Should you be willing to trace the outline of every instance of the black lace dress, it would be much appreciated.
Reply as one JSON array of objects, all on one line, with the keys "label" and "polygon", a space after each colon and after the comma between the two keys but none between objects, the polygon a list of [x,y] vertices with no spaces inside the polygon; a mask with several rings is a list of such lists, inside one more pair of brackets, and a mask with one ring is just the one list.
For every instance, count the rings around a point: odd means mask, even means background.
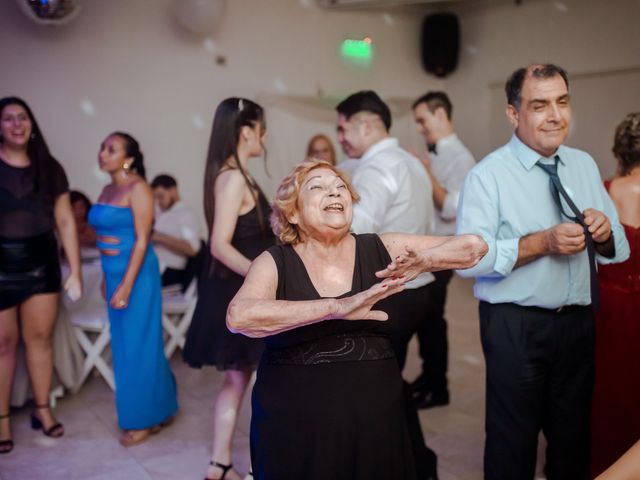
[{"label": "black lace dress", "polygon": [[[251,447],[253,472],[256,480],[392,480],[415,479],[414,459],[406,423],[402,380],[390,340],[389,322],[333,320],[305,326],[266,338],[266,349],[261,360],[252,396]],[[287,245],[269,248],[278,269],[277,300],[312,300],[321,298],[312,283],[302,261],[293,248]],[[356,235],[356,258],[351,291],[342,296],[349,296],[368,288],[379,281],[374,274],[390,262],[388,252],[376,234]],[[375,308],[387,311],[391,308],[388,301],[381,301]]]},{"label": "black lace dress", "polygon": [[51,166],[47,184],[37,189],[33,178],[32,167],[14,167],[0,159],[0,310],[11,308],[25,301],[33,295],[58,292],[61,287],[61,279],[57,241],[54,234],[55,223],[54,206],[58,197],[68,191],[68,182],[63,167],[55,160]]},{"label": "black lace dress", "polygon": [[[232,333],[226,327],[226,313],[229,303],[242,285],[244,278],[229,269],[211,256],[209,244],[205,252],[207,252],[199,282],[197,303],[186,338],[183,358],[191,367],[200,368],[204,365],[214,365],[220,370],[235,370],[246,371],[255,370],[263,350],[263,341]],[[275,239],[269,227],[270,205],[261,191],[258,198],[260,209],[254,208],[246,214],[239,216],[231,243],[238,251],[251,260],[275,243]],[[259,211],[264,216],[261,223],[259,216]]]}]

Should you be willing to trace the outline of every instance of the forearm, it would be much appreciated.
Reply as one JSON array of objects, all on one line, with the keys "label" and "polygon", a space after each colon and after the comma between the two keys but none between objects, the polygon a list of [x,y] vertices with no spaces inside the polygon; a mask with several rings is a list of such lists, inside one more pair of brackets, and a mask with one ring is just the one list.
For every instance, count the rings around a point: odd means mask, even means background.
[{"label": "forearm", "polygon": [[484,240],[479,235],[467,234],[462,235],[447,237],[445,241],[439,245],[428,249],[422,253],[425,259],[425,271],[436,271],[454,269],[465,269],[476,265],[479,260],[487,252],[487,246]]},{"label": "forearm", "polygon": [[152,238],[154,243],[161,245],[167,248],[173,252],[177,254],[189,257],[193,256],[197,253],[192,246],[188,241],[165,234],[159,232],[155,232]]},{"label": "forearm", "polygon": [[225,243],[224,244],[216,245],[215,244],[211,246],[211,253],[214,258],[239,275],[245,277],[251,265],[251,261],[244,256],[235,248],[231,244]]},{"label": "forearm", "polygon": [[521,237],[518,243],[518,256],[514,268],[520,267],[538,259],[543,256],[550,254],[550,247],[547,232],[546,230],[529,234]]},{"label": "forearm", "polygon": [[80,258],[78,237],[74,220],[65,220],[57,225],[59,235],[66,257],[69,263],[71,274],[77,276],[81,276],[81,265]]},{"label": "forearm", "polygon": [[144,259],[148,245],[148,239],[138,237],[133,247],[125,274],[121,282],[121,285],[129,290],[132,289]]},{"label": "forearm", "polygon": [[432,191],[433,201],[435,206],[438,211],[442,211],[448,191],[438,182],[434,175],[430,174],[430,177],[432,185]]},{"label": "forearm", "polygon": [[245,299],[233,299],[229,306],[226,321],[229,330],[235,333],[240,333],[249,337],[258,338],[269,336],[307,325],[316,323],[333,318],[337,311],[337,304],[335,299],[327,299],[304,301],[267,300]]},{"label": "forearm", "polygon": [[610,236],[606,241],[602,242],[594,242],[596,252],[606,258],[611,258],[615,256],[615,244],[613,232],[611,232]]}]

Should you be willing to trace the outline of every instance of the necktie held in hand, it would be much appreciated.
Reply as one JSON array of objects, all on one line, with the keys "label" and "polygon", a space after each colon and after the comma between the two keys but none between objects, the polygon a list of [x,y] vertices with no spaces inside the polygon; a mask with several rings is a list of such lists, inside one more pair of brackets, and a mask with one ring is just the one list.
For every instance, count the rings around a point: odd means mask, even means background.
[{"label": "necktie held in hand", "polygon": [[[558,164],[560,158],[557,154],[554,158],[555,164],[548,164],[536,163],[550,176],[550,185],[552,196],[562,215],[571,220],[581,225],[584,231],[590,270],[590,283],[591,303],[593,310],[597,309],[599,302],[599,298],[596,261],[595,252],[595,245],[592,235],[584,221],[584,217],[563,187],[557,172]],[[561,198],[561,195],[574,215],[566,214]]]}]

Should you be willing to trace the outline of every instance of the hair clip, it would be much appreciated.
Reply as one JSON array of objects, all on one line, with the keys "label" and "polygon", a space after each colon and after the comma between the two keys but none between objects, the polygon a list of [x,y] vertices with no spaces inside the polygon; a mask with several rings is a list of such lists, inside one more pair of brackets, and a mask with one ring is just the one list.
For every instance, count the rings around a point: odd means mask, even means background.
[{"label": "hair clip", "polygon": [[238,102],[238,111],[241,112],[244,108],[244,102],[242,98],[240,98]]}]

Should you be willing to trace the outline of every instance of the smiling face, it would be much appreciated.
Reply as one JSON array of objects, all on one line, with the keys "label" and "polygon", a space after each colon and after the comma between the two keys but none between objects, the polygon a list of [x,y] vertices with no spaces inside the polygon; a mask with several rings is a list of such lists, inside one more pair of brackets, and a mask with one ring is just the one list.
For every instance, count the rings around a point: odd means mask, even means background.
[{"label": "smiling face", "polygon": [[368,147],[366,136],[366,125],[360,119],[359,114],[353,115],[348,119],[344,114],[339,114],[336,126],[337,135],[337,139],[342,148],[344,153],[350,158],[360,158],[366,151]]},{"label": "smiling face", "polygon": [[422,102],[414,108],[413,112],[417,130],[425,139],[427,144],[435,144],[437,141],[436,133],[439,127],[439,119],[435,114],[430,111],[426,102]]},{"label": "smiling face", "polygon": [[310,171],[302,182],[297,201],[297,208],[289,221],[297,226],[304,235],[319,238],[326,238],[337,235],[341,236],[346,234],[350,230],[352,218],[352,198],[346,184],[336,173],[329,169],[320,167]]},{"label": "smiling face", "polygon": [[567,136],[571,117],[571,110],[570,99],[567,86],[563,78],[559,74],[549,78],[537,78],[527,75],[524,80],[521,92],[521,103],[517,109],[512,105],[507,105],[507,116],[516,129],[516,134],[521,141],[544,157],[549,157],[553,155],[559,146],[563,144]]},{"label": "smiling face", "polygon": [[111,135],[105,139],[101,145],[98,157],[99,165],[100,169],[106,173],[113,174],[123,169],[124,164],[130,164],[134,159],[126,157],[125,143],[124,139],[117,135]]},{"label": "smiling face", "polygon": [[13,148],[26,148],[32,132],[32,122],[26,110],[21,105],[15,104],[10,104],[5,106],[0,115],[0,132],[2,136],[2,141],[4,145]]},{"label": "smiling face", "polygon": [[309,156],[315,158],[323,160],[335,165],[336,162],[332,146],[326,138],[322,137],[317,137],[312,143],[309,149]]}]

